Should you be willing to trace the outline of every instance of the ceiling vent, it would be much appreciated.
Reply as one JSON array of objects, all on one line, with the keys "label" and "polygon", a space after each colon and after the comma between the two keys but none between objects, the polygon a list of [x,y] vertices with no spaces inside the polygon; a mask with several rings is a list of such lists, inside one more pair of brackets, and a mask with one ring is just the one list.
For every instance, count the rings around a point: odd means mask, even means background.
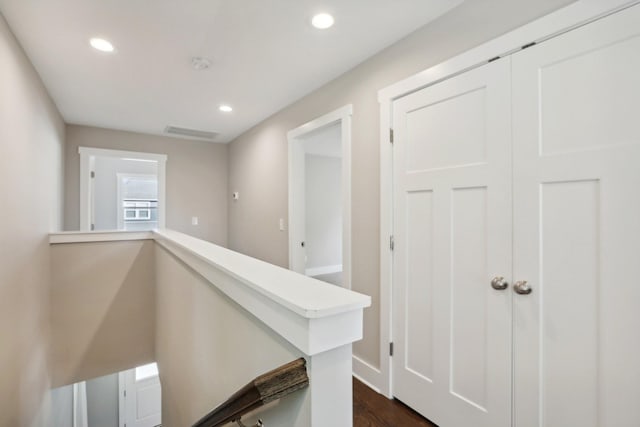
[{"label": "ceiling vent", "polygon": [[219,134],[215,132],[205,131],[185,128],[173,126],[167,126],[165,129],[165,133],[172,135],[190,138],[200,139],[204,140],[213,141]]}]

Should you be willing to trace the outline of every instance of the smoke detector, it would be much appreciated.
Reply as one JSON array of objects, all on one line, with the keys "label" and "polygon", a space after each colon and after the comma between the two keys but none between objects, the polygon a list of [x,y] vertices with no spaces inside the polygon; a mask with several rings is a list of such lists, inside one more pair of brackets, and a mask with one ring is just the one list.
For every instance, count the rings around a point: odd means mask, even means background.
[{"label": "smoke detector", "polygon": [[203,57],[193,57],[191,61],[192,66],[194,69],[199,71],[208,69],[211,65],[211,61],[207,58]]}]

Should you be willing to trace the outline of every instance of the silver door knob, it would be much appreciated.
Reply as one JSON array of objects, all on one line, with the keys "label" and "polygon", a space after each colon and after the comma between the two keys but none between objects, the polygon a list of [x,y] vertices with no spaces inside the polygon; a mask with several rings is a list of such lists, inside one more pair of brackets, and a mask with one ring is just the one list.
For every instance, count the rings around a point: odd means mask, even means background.
[{"label": "silver door knob", "polygon": [[504,277],[500,276],[495,276],[491,282],[491,284],[492,288],[498,290],[505,290],[508,286],[508,284]]},{"label": "silver door knob", "polygon": [[514,291],[518,294],[525,295],[529,295],[532,291],[532,289],[529,285],[527,281],[519,281],[513,284]]}]

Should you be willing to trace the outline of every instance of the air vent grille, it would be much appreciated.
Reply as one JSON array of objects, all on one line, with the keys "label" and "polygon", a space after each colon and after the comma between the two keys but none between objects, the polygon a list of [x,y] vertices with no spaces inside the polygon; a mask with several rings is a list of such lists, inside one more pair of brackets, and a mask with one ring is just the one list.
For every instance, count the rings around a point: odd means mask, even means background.
[{"label": "air vent grille", "polygon": [[172,135],[205,140],[213,141],[219,134],[215,132],[207,131],[185,128],[174,126],[167,126],[165,129],[165,133]]}]

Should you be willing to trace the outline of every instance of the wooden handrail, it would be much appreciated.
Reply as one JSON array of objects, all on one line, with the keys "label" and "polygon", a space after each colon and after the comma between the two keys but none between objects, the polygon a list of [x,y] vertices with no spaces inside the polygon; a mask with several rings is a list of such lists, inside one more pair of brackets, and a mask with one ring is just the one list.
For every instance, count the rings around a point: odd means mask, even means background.
[{"label": "wooden handrail", "polygon": [[220,427],[230,422],[239,420],[242,416],[255,409],[270,402],[280,399],[296,391],[307,387],[309,383],[306,368],[306,362],[305,358],[300,358],[259,376],[236,392],[232,396],[194,424],[193,427]]}]

